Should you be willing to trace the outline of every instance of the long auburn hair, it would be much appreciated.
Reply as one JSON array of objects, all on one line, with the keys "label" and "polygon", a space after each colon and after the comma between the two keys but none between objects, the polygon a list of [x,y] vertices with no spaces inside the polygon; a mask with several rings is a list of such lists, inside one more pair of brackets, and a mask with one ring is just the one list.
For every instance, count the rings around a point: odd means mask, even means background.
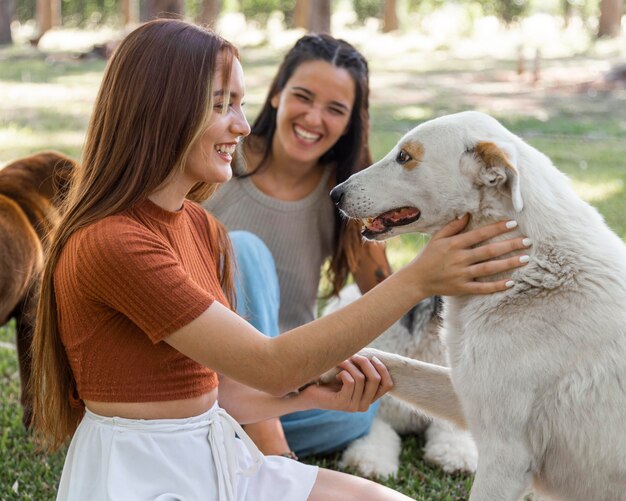
[{"label": "long auburn hair", "polygon": [[[372,158],[369,146],[369,74],[367,61],[361,53],[346,41],[324,34],[312,34],[301,37],[285,56],[272,82],[263,106],[251,129],[251,133],[246,140],[247,145],[251,150],[260,154],[262,160],[249,172],[241,173],[235,170],[237,177],[252,176],[267,166],[271,153],[272,142],[276,129],[277,110],[271,104],[272,97],[281,92],[298,67],[305,62],[322,60],[349,73],[355,83],[355,98],[347,131],[319,160],[320,165],[333,165],[337,185],[355,173],[372,164]],[[330,294],[337,294],[345,283],[350,272],[357,268],[357,251],[361,245],[360,226],[355,220],[345,220],[337,210],[335,214],[334,249],[327,275],[332,288]]]},{"label": "long auburn hair", "polygon": [[[60,223],[52,235],[42,279],[33,344],[33,371],[31,389],[34,400],[33,425],[36,437],[42,447],[50,451],[58,449],[74,432],[85,410],[78,398],[75,380],[60,336],[54,285],[54,271],[64,245],[77,230],[108,216],[125,210],[145,199],[184,167],[191,146],[202,133],[212,108],[211,82],[219,61],[223,66],[224,89],[228,87],[228,78],[233,59],[240,57],[235,47],[209,30],[178,20],[159,19],[142,25],[129,34],[120,44],[107,65],[87,132],[81,164],[74,173]],[[230,246],[226,231],[221,227],[218,243],[223,250],[221,284],[228,297],[233,298]],[[193,187],[187,198],[200,201],[208,197],[213,187],[202,183]]]}]

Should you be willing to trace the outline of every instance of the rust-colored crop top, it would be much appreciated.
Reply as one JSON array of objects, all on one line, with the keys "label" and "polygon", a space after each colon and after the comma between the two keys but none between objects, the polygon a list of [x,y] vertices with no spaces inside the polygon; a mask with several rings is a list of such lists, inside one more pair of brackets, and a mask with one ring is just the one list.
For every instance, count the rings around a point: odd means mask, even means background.
[{"label": "rust-colored crop top", "polygon": [[80,399],[108,402],[142,402],[184,399],[199,396],[216,387],[218,382],[216,373],[185,356],[162,340],[194,320],[216,300],[225,305],[229,305],[220,286],[218,268],[220,261],[217,240],[218,222],[199,206],[187,200],[178,212],[169,212],[147,200],[121,213],[107,217],[78,231],[70,237],[62,252],[54,273],[54,282],[61,339],[68,355]]}]

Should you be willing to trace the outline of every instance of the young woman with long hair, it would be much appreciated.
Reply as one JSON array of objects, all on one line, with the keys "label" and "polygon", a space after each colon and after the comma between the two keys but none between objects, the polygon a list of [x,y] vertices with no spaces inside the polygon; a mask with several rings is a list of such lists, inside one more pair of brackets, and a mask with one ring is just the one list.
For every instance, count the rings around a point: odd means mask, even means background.
[{"label": "young woman with long hair", "polygon": [[[357,411],[366,408],[393,385],[383,364],[352,355],[426,295],[490,292],[506,289],[505,281],[477,283],[476,279],[521,265],[515,257],[486,263],[487,257],[522,248],[521,238],[469,249],[508,230],[503,222],[455,237],[466,222],[457,220],[434,237],[421,256],[343,311],[274,338],[265,337],[231,310],[232,283],[230,245],[225,229],[192,200],[202,201],[216,185],[230,179],[232,154],[240,138],[251,131],[242,111],[243,75],[236,48],[213,33],[179,20],[158,20],[140,26],[123,40],[107,65],[88,131],[82,162],[73,180],[61,224],[53,236],[43,275],[33,351],[34,435],[52,451],[71,438],[58,493],[59,500],[149,500],[160,499],[246,500],[407,499],[399,493],[357,477],[309,466],[278,456],[263,456],[239,425],[314,407]],[[344,370],[336,387],[310,386],[294,396],[285,396],[339,363]]]}]

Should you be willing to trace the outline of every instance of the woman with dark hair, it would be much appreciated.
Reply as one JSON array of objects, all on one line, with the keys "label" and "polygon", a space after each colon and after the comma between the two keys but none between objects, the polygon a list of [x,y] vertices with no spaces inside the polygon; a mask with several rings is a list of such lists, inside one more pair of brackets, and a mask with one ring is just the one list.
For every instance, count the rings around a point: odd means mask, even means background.
[{"label": "woman with dark hair", "polygon": [[[239,140],[251,131],[242,111],[243,75],[236,48],[212,32],[178,20],[157,20],[140,26],[123,40],[108,63],[89,126],[82,161],[72,181],[61,223],[53,235],[43,274],[34,341],[32,386],[34,434],[48,449],[55,450],[71,437],[57,500],[273,500],[399,500],[407,497],[364,479],[303,464],[278,456],[263,456],[239,425],[313,407],[356,411],[369,405],[393,385],[383,364],[352,355],[428,293],[453,294],[505,290],[505,281],[477,283],[470,276],[485,276],[520,265],[514,258],[473,265],[492,253],[501,254],[521,247],[519,239],[480,247],[476,262],[474,245],[507,231],[504,222],[455,237],[465,221],[456,221],[434,237],[423,254],[363,298],[341,312],[272,339],[262,335],[231,309],[232,286],[230,246],[225,228],[192,200],[204,200],[214,186],[231,178],[231,158]],[[336,387],[310,386],[295,396],[285,396],[337,364],[344,369]]]},{"label": "woman with dark hair", "polygon": [[[334,186],[372,163],[369,145],[369,78],[367,60],[349,43],[325,34],[312,34],[300,38],[285,56],[271,84],[265,101],[234,167],[236,178],[223,187],[204,206],[230,229],[240,274],[238,285],[238,311],[262,332],[274,336],[315,319],[321,268],[327,263],[326,278],[332,294],[338,294],[351,272],[363,294],[392,273],[382,244],[361,241],[358,225],[341,217],[330,200],[329,193]],[[263,452],[296,456],[330,452],[339,449],[368,432],[377,409],[375,405],[363,413],[315,410],[284,416],[281,424],[278,419],[247,426],[247,431]]]},{"label": "woman with dark hair", "polygon": [[[328,35],[311,34],[300,38],[285,56],[271,84],[265,101],[235,162],[235,177],[203,205],[231,231],[240,278],[237,282],[238,311],[263,333],[272,337],[316,319],[320,272],[324,265],[331,294],[338,294],[351,272],[363,295],[392,273],[381,243],[361,241],[358,225],[341,217],[328,195],[332,188],[372,163],[368,140],[369,124],[369,78],[367,61],[351,44]],[[246,430],[263,452],[294,457],[335,451],[368,433],[377,409],[377,403],[364,412],[354,413],[316,409],[246,426]]]}]

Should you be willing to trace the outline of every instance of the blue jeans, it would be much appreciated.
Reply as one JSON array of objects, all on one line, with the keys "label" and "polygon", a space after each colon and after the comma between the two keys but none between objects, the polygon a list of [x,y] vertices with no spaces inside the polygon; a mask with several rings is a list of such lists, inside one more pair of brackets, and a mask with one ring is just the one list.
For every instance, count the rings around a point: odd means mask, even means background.
[{"label": "blue jeans", "polygon": [[[278,315],[280,303],[280,292],[274,259],[270,251],[265,244],[258,236],[246,231],[231,231],[230,236],[233,244],[238,270],[235,279],[235,288],[237,296],[237,312],[264,334],[271,337],[279,336],[278,323]],[[358,413],[324,410],[312,410],[293,413],[280,418],[290,448],[299,456],[332,452],[343,448],[353,441],[369,432],[378,406],[378,401],[366,411]]]}]

